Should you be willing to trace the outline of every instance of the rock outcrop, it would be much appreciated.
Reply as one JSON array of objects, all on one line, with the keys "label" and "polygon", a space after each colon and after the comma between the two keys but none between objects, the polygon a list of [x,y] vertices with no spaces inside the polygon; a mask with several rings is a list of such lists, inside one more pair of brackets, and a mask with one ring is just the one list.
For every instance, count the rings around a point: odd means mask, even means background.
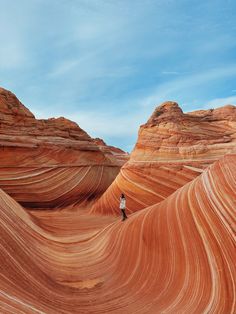
[{"label": "rock outcrop", "polygon": [[236,173],[236,154],[231,154],[216,162],[195,179],[158,204],[133,214],[126,222],[115,221],[115,217],[97,216],[76,216],[66,212],[36,211],[33,216],[2,191],[0,191],[0,243],[1,247],[0,262],[0,307],[2,313],[48,313],[52,314],[63,313],[141,313],[145,314],[170,313],[235,313],[236,258],[235,243]]},{"label": "rock outcrop", "polygon": [[102,152],[106,155],[106,157],[112,161],[113,161],[115,157],[115,162],[120,161],[120,165],[123,166],[129,159],[129,154],[126,152],[125,152],[119,148],[112,146],[106,144],[103,140],[99,138],[95,138],[94,141],[98,146]]},{"label": "rock outcrop", "polygon": [[120,173],[112,184],[92,209],[92,213],[111,214],[119,214],[119,197],[121,192],[125,194],[127,199],[127,212],[131,213],[151,205],[159,202],[163,200],[183,185],[192,180],[211,164],[226,154],[232,152],[236,146],[236,107],[231,105],[211,110],[184,113],[176,102],[165,102],[156,109],[146,124],[140,127],[137,143],[131,155],[129,160],[122,168]]},{"label": "rock outcrop", "polygon": [[121,165],[125,162],[111,153],[112,158],[108,158],[109,154],[109,147],[105,154],[90,136],[75,123],[62,117],[45,120],[37,120],[31,112],[18,100],[14,94],[4,89],[0,88],[0,187],[23,205],[27,207],[41,207],[48,208],[75,204],[85,204],[88,202],[96,200],[107,189],[118,173]]}]

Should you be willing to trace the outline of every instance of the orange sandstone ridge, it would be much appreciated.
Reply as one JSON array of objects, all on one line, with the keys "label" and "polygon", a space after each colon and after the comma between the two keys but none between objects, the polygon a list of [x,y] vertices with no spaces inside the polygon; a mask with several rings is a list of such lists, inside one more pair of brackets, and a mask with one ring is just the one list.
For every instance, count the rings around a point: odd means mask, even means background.
[{"label": "orange sandstone ridge", "polygon": [[99,147],[101,151],[103,151],[106,156],[110,159],[113,160],[114,156],[115,158],[115,159],[120,161],[121,163],[121,167],[129,158],[129,154],[124,152],[124,151],[119,148],[112,146],[109,145],[109,147],[102,139],[98,138],[95,138],[94,141]]},{"label": "orange sandstone ridge", "polygon": [[[126,154],[121,151],[119,158],[107,147],[105,153],[88,134],[75,123],[62,117],[45,120],[37,120],[31,112],[18,100],[14,94],[4,89],[0,88],[0,187],[12,196],[23,205],[29,207],[54,207],[63,206],[76,203],[79,204],[84,204],[101,196],[117,175],[121,166],[125,161]],[[125,157],[122,160],[122,153]]]},{"label": "orange sandstone ridge", "polygon": [[107,190],[96,204],[92,208],[92,213],[113,214],[119,214],[119,197],[122,192],[127,196],[127,212],[131,213],[161,201],[203,172],[205,168],[226,154],[232,152],[236,146],[236,107],[231,105],[211,110],[204,110],[188,113],[184,113],[176,102],[166,102],[157,107],[147,123],[141,126],[139,131],[138,140],[129,160],[123,167],[113,183]]},{"label": "orange sandstone ridge", "polygon": [[0,262],[0,306],[2,313],[91,313],[145,313],[150,314],[171,313],[235,313],[236,258],[234,229],[235,223],[236,193],[236,154],[230,154],[216,162],[194,180],[181,188],[163,201],[130,216],[126,222],[115,221],[113,217],[85,215],[76,216],[64,211],[55,213],[48,211],[34,213],[35,217],[28,213],[11,198],[0,190],[0,243],[1,247]]},{"label": "orange sandstone ridge", "polygon": [[[0,89],[0,312],[6,314],[28,313],[69,314],[96,314],[100,313],[133,314],[189,313],[232,314],[236,312],[236,265],[235,235],[236,217],[236,107],[229,105],[218,109],[183,113],[177,103],[168,101],[157,108],[146,124],[140,127],[138,140],[129,160],[127,155],[117,148],[107,146],[102,139],[93,139],[75,123],[64,118],[43,120],[37,120],[29,110],[10,92]],[[119,197],[122,190],[126,194],[129,216],[124,223],[117,218]],[[126,161],[117,178],[113,181],[121,166]]]}]

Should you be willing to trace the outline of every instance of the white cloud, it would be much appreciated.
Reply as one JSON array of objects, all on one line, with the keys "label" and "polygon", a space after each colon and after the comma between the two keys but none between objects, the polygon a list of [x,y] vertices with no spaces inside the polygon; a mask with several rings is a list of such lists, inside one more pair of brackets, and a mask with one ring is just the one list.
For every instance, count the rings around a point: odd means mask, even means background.
[{"label": "white cloud", "polygon": [[236,103],[236,96],[231,96],[223,98],[218,98],[207,101],[204,105],[204,109],[211,108],[221,107],[222,106],[232,104],[230,105],[235,105]]},{"label": "white cloud", "polygon": [[[143,112],[138,112],[132,115],[127,115],[121,114],[100,112],[99,110],[95,111],[84,111],[70,112],[69,113],[67,109],[58,111],[52,116],[57,117],[62,116],[75,122],[83,129],[89,134],[93,137],[108,137],[133,136],[137,134],[139,125],[144,122],[143,119]],[[46,119],[52,117],[50,109],[34,109],[32,106],[30,109],[37,119]]]},{"label": "white cloud", "polygon": [[212,81],[229,77],[236,75],[236,64],[232,64],[227,66],[213,69],[203,72],[190,74],[176,78],[166,83],[161,84],[154,89],[152,93],[141,101],[141,105],[145,107],[149,107],[167,100],[174,94],[178,95],[177,94],[181,92],[185,93],[186,96],[189,90],[193,87],[204,85]]},{"label": "white cloud", "polygon": [[21,67],[25,63],[27,59],[27,55],[25,50],[21,43],[17,41],[8,41],[10,40],[3,42],[5,43],[0,46],[0,69],[9,69]]},{"label": "white cloud", "polygon": [[165,75],[176,75],[180,74],[180,72],[174,71],[162,71],[161,73]]},{"label": "white cloud", "polygon": [[[11,11],[12,15],[10,19],[9,12],[4,12],[1,7],[0,14],[0,36],[1,40],[0,51],[0,69],[10,69],[15,68],[22,67],[26,61],[28,56],[26,47],[25,47],[24,29],[23,23],[20,25],[16,18],[15,10]],[[15,22],[9,23],[9,19]]]},{"label": "white cloud", "polygon": [[[1,39],[0,58],[1,79],[4,86],[10,86],[17,95],[30,106],[32,111],[40,118],[46,118],[53,115],[66,117],[77,121],[90,135],[103,137],[110,136],[126,138],[137,134],[139,125],[147,120],[156,105],[167,100],[181,101],[186,110],[193,110],[200,105],[208,102],[223,103],[222,99],[213,100],[216,89],[217,96],[226,90],[228,82],[233,86],[228,78],[234,79],[236,72],[235,57],[232,51],[235,44],[234,29],[226,23],[236,24],[230,14],[222,18],[216,18],[215,6],[208,1],[201,1],[196,9],[185,1],[145,0],[130,1],[84,0],[31,0],[13,1],[1,0],[0,21],[0,35]],[[236,89],[228,93],[234,95]],[[119,112],[127,112],[120,116]]]}]

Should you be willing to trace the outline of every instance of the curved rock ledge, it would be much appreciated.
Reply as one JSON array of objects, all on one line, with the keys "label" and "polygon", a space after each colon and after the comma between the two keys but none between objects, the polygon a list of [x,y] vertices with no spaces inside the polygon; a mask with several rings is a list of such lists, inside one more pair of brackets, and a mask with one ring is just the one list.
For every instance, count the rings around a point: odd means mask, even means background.
[{"label": "curved rock ledge", "polygon": [[170,195],[179,188],[192,180],[211,164],[228,153],[235,151],[236,147],[236,107],[231,105],[226,106],[212,110],[204,110],[184,114],[176,102],[165,102],[156,109],[146,124],[140,127],[137,143],[131,155],[129,160],[121,169],[120,173],[116,178],[113,183],[93,207],[91,212],[109,215],[115,215],[119,214],[119,198],[121,193],[125,193],[127,200],[127,212],[130,213],[137,211],[153,204],[160,202]]},{"label": "curved rock ledge", "polygon": [[48,208],[61,207],[73,204],[79,204],[82,206],[86,206],[101,196],[110,185],[117,175],[121,167],[127,159],[127,155],[123,151],[119,150],[119,154],[104,143],[102,148],[83,130],[74,122],[62,117],[43,120],[37,120],[34,116],[17,98],[13,93],[4,89],[0,88],[0,187],[20,203],[25,206],[33,208]]},{"label": "curved rock ledge", "polygon": [[1,247],[0,262],[1,267],[0,278],[0,310],[5,313],[82,313],[197,313],[234,313],[236,300],[235,289],[236,282],[235,219],[236,197],[236,154],[225,157],[211,166],[197,178],[177,191],[162,202],[130,216],[126,222],[115,221],[114,217],[98,216],[81,215],[79,219],[67,212],[37,212],[32,216],[4,192],[0,192],[0,243]]}]

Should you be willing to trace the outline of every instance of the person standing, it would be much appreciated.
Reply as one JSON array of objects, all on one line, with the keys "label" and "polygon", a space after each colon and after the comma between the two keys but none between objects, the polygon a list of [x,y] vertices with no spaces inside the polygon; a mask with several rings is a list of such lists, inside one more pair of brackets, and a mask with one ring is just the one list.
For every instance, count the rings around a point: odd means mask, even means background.
[{"label": "person standing", "polygon": [[122,193],[120,197],[120,207],[122,214],[123,217],[122,220],[123,221],[128,218],[125,211],[126,209],[126,199],[124,194]]}]

